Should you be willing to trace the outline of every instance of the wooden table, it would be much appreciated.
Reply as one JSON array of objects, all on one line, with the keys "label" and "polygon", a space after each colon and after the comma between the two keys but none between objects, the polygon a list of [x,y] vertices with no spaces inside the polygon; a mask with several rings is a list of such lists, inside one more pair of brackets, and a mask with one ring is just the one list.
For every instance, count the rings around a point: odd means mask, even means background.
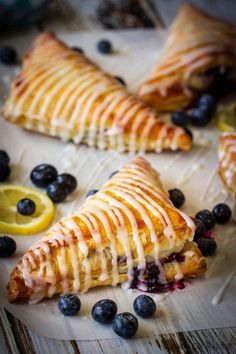
[{"label": "wooden table", "polygon": [[[54,354],[71,353],[91,354],[102,353],[106,354],[131,353],[163,353],[225,354],[236,353],[236,327],[167,334],[145,338],[138,338],[130,340],[115,339],[111,340],[81,341],[73,341],[55,340],[39,337],[8,312],[4,309],[0,309],[0,354],[10,353],[15,354],[21,353]],[[63,26],[68,30],[93,29],[97,28],[144,27],[152,27],[163,28],[169,25],[176,13],[180,1],[174,0],[152,0],[126,1],[125,9],[120,6],[118,0],[109,1],[115,4],[109,9],[106,5],[107,1],[92,0],[88,1],[78,0],[63,1],[57,0],[49,18],[46,22],[38,25],[38,30],[47,29],[57,30]],[[222,1],[218,0],[213,2],[205,1],[195,1],[211,13],[216,14],[235,22],[236,18],[236,5],[235,0]],[[96,10],[99,5],[100,11]]]}]

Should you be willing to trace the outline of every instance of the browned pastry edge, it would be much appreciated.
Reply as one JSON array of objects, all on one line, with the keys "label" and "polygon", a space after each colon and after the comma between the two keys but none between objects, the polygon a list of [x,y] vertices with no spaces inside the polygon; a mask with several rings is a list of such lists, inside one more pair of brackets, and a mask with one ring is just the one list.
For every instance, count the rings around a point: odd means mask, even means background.
[{"label": "browned pastry edge", "polygon": [[[6,120],[26,129],[29,120],[31,126],[27,129],[42,133],[38,126],[43,125],[43,133],[60,138],[67,137],[69,141],[74,141],[78,131],[78,127],[77,123],[71,126],[67,125],[63,125],[64,120],[69,118],[67,116],[60,122],[57,118],[55,131],[50,129],[52,128],[50,110],[48,107],[46,113],[41,114],[40,108],[37,108],[37,113],[35,117],[29,113],[32,101],[35,91],[26,98],[25,104],[26,108],[22,109],[16,115],[14,110],[18,103],[22,99],[24,92],[28,90],[28,85],[34,84],[35,77],[31,78],[30,71],[32,67],[37,71],[33,66],[43,63],[41,56],[44,51],[44,46],[51,41],[53,45],[51,56],[55,55],[62,52],[69,53],[72,68],[78,64],[75,60],[79,55],[81,62],[78,66],[78,76],[81,71],[81,66],[91,67],[100,73],[102,82],[104,80],[116,81],[112,76],[104,72],[84,55],[71,51],[67,46],[52,33],[44,33],[35,38],[31,47],[24,56],[23,65],[23,69],[17,77],[12,83],[10,96],[2,110],[2,114]],[[133,131],[134,121],[139,112],[146,110],[150,110],[150,117],[155,117],[156,121],[147,137],[146,151],[153,151],[157,150],[157,144],[162,128],[166,126],[165,138],[160,140],[160,150],[165,149],[176,150],[174,149],[189,150],[192,145],[191,137],[181,128],[170,124],[166,125],[165,121],[159,120],[160,116],[138,98],[127,92],[126,98],[132,105],[135,101],[138,106],[139,104],[139,109],[124,127],[120,127],[124,139],[123,144],[124,151],[129,151],[130,145],[131,135]],[[137,151],[141,149],[143,142],[143,133],[146,123],[149,118],[149,113],[145,113],[146,117],[140,123],[136,133],[135,147]],[[93,114],[88,114],[84,124],[85,128],[83,140],[78,142],[88,145],[88,139],[89,129],[92,123]],[[119,117],[118,110],[122,102],[113,109],[107,120],[107,125],[106,129],[109,130],[113,125],[115,120],[114,117]],[[117,142],[112,143],[108,135],[104,135],[104,148],[109,149],[117,149]],[[100,100],[95,100],[91,106],[93,111],[100,104]],[[181,131],[179,136],[178,136],[174,147],[171,146],[174,139],[175,133]],[[46,92],[40,96],[45,97],[51,91],[52,87],[47,87]],[[52,60],[51,57],[45,57],[44,60]],[[118,127],[121,117],[116,121]],[[109,88],[103,95],[109,94]],[[95,140],[95,146],[98,147],[98,142]],[[40,88],[44,85],[45,79],[40,86]],[[101,120],[97,120],[98,127]],[[126,91],[123,87],[121,90]],[[66,88],[64,84],[63,90]],[[58,102],[55,98],[54,102]],[[69,117],[72,114],[68,113]]]},{"label": "browned pastry edge", "polygon": [[[183,274],[185,278],[191,278],[196,276],[205,272],[207,268],[206,261],[195,243],[191,241],[187,241],[183,249],[179,254],[183,254],[187,251],[193,251],[193,257],[186,256],[184,262],[178,263]],[[16,267],[10,275],[10,279],[7,285],[8,295],[8,299],[10,303],[21,302],[26,302],[30,297],[32,293],[32,289],[26,286],[20,270]],[[169,282],[174,281],[177,273],[173,262],[163,264],[166,280]],[[127,278],[127,274],[120,274],[120,282],[124,282]],[[95,287],[101,284],[94,280],[91,285],[91,287]],[[108,285],[112,282],[110,278],[106,281],[104,281],[102,285]]]}]

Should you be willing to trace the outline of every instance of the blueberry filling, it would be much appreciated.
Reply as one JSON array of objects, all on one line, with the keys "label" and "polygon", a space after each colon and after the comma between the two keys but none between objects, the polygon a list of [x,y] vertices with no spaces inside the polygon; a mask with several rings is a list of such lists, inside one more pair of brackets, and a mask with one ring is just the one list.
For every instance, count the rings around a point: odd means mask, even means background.
[{"label": "blueberry filling", "polygon": [[[136,267],[133,268],[133,278],[130,285],[130,289],[137,289],[141,290],[145,292],[154,293],[163,293],[169,291],[173,291],[176,289],[181,289],[185,287],[184,283],[184,279],[163,283],[160,276],[161,271],[154,261],[150,261],[146,263],[146,268],[143,270],[141,270]],[[175,261],[180,263],[185,260],[185,256],[179,253],[173,253],[167,257],[160,260],[161,265]],[[126,256],[121,256],[117,258],[119,264],[126,263]]]},{"label": "blueberry filling", "polygon": [[147,265],[146,269],[143,274],[143,280],[140,280],[140,275],[141,271],[136,268],[134,268],[133,279],[130,285],[131,290],[132,289],[136,289],[151,293],[164,293],[169,291],[171,292],[175,290],[176,289],[182,289],[185,287],[184,283],[184,279],[181,279],[181,280],[164,283],[161,282],[159,276],[160,272],[159,268],[155,265],[154,264],[150,266]]},{"label": "blueberry filling", "polygon": [[[185,261],[185,256],[179,253],[173,253],[168,256],[160,260],[161,263],[169,263],[175,261],[176,261],[180,263]],[[118,260],[117,258],[119,264],[124,263],[126,263],[127,257],[125,256],[118,256]],[[149,270],[150,266],[152,268],[154,266],[158,268],[155,264],[154,262],[150,261],[146,263],[146,266]]]},{"label": "blueberry filling", "polygon": [[164,259],[164,260],[160,262],[165,263],[169,263],[173,261],[175,261],[180,262],[178,263],[184,262],[185,258],[185,256],[179,253],[172,253],[172,254],[165,258]]}]

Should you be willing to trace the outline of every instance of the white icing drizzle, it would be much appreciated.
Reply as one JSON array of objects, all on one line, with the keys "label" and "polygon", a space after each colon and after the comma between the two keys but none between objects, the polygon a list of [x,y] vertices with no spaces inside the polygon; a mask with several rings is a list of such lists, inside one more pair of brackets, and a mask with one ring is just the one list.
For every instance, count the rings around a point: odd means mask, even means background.
[{"label": "white icing drizzle", "polygon": [[[129,93],[113,78],[103,72],[81,54],[72,51],[52,37],[48,37],[45,44],[41,47],[42,40],[36,40],[33,49],[25,60],[24,69],[15,82],[12,89],[12,94],[5,107],[7,118],[17,123],[17,119],[24,119],[23,125],[28,129],[32,129],[54,136],[58,136],[65,141],[72,140],[77,144],[82,142],[103,149],[110,147],[122,152],[126,150],[137,151],[155,150],[158,152],[165,148],[176,150],[179,146],[184,131],[180,128],[161,123],[160,118],[154,110],[148,107],[137,98]],[[170,128],[174,130],[169,140]],[[44,53],[44,62],[40,58]],[[126,138],[128,134],[130,141]]]},{"label": "white icing drizzle", "polygon": [[[35,301],[46,294],[49,298],[60,289],[60,293],[87,291],[94,281],[106,282],[109,278],[114,286],[118,284],[122,273],[127,275],[126,287],[130,285],[133,279],[134,266],[140,270],[139,279],[143,279],[147,260],[145,256],[147,244],[152,245],[152,251],[148,253],[155,261],[162,273],[159,238],[161,232],[169,242],[171,253],[176,235],[168,210],[163,205],[176,212],[183,217],[191,231],[191,238],[194,233],[194,224],[188,216],[174,208],[168,197],[168,193],[163,188],[158,174],[143,158],[138,157],[110,179],[99,192],[87,199],[82,207],[73,215],[56,224],[43,238],[29,249],[19,266],[26,284],[35,290],[31,298]],[[176,280],[181,279],[183,275],[177,261],[173,264],[176,274]],[[156,223],[157,219],[162,226],[157,228]],[[96,273],[92,274],[92,267],[96,268]],[[140,223],[145,225],[144,231]],[[150,241],[144,240],[150,237]]]},{"label": "white icing drizzle", "polygon": [[180,264],[176,261],[174,261],[173,264],[176,274],[175,276],[175,280],[177,281],[181,279],[183,279],[183,277],[184,277],[182,272],[181,269]]},{"label": "white icing drizzle", "polygon": [[205,149],[201,147],[199,153],[194,156],[191,162],[186,168],[184,172],[181,176],[177,181],[177,185],[180,185],[187,182],[192,176],[195,172],[202,168],[202,155],[205,155]]},{"label": "white icing drizzle", "polygon": [[206,186],[204,190],[202,195],[200,196],[200,200],[203,201],[208,193],[209,190],[211,185],[213,182],[218,172],[218,169],[215,169],[211,172],[209,180],[206,182]]},{"label": "white icing drizzle", "polygon": [[[200,74],[204,75],[206,70],[216,66],[220,68],[225,63],[229,63],[233,62],[235,53],[234,46],[235,40],[234,39],[235,35],[228,30],[227,25],[223,24],[216,20],[207,19],[199,14],[194,17],[188,16],[186,12],[181,12],[172,26],[166,42],[163,54],[157,65],[154,67],[150,76],[141,86],[139,90],[140,96],[150,95],[156,92],[157,99],[159,99],[158,94],[164,98],[159,102],[167,107],[168,99],[173,100],[176,98],[170,93],[168,98],[168,90],[176,86],[182,86],[183,92],[187,95],[192,95],[192,91],[186,92],[185,88],[192,76]],[[183,29],[183,23],[185,24]]]},{"label": "white icing drizzle", "polygon": [[216,305],[221,302],[223,295],[233,278],[235,277],[236,272],[235,270],[231,272],[214,297],[213,296],[212,303],[214,305]]},{"label": "white icing drizzle", "polygon": [[235,159],[236,153],[236,133],[226,133],[222,135],[220,143],[219,150],[220,169],[225,179],[225,181],[229,189],[232,192],[233,198],[236,191],[236,157]]}]

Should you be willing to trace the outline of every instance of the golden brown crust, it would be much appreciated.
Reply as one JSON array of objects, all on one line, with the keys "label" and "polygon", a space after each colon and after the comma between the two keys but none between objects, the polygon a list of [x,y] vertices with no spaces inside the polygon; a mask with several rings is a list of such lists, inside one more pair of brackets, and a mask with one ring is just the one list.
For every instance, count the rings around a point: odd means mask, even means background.
[{"label": "golden brown crust", "polygon": [[223,183],[225,187],[231,195],[232,193],[233,197],[235,197],[236,189],[236,132],[234,133],[228,133],[222,134],[220,138],[219,151],[219,174]]},{"label": "golden brown crust", "polygon": [[[204,271],[205,262],[195,243],[188,241],[193,238],[195,226],[191,218],[174,207],[170,200],[167,192],[162,185],[158,174],[147,161],[140,157],[137,158],[114,175],[94,196],[87,199],[82,207],[73,215],[57,223],[47,232],[43,238],[34,244],[22,258],[11,275],[8,285],[9,301],[13,302],[27,299],[32,296],[47,297],[67,292],[87,291],[90,287],[112,284],[115,277],[113,272],[116,263],[118,279],[116,283],[122,282],[127,279],[129,265],[131,261],[131,270],[140,265],[144,267],[148,258],[156,259],[164,259],[173,253],[184,253],[189,251],[184,263],[180,265],[184,276],[189,277],[195,276]],[[164,270],[166,274],[167,280],[173,280],[177,271],[173,263],[164,263]],[[126,263],[120,262],[120,258],[126,258]],[[158,255],[155,253],[158,245]]]},{"label": "golden brown crust", "polygon": [[141,98],[146,102],[152,105],[160,111],[171,111],[189,106],[200,92],[209,90],[214,83],[214,70],[227,70],[229,80],[236,80],[235,72],[236,52],[236,27],[231,24],[216,19],[208,15],[193,5],[189,4],[185,4],[181,6],[179,13],[170,30],[166,43],[163,54],[159,63],[154,69],[150,77],[140,87],[138,93]]},{"label": "golden brown crust", "polygon": [[[185,279],[195,277],[205,272],[207,268],[206,261],[197,246],[194,242],[187,242],[184,248],[179,254],[183,255],[187,252],[192,252],[191,256],[185,256],[185,261],[178,263],[178,264],[183,275]],[[32,292],[32,289],[26,286],[19,270],[16,268],[11,274],[10,279],[7,286],[8,292],[8,298],[9,302],[13,303],[18,302],[30,300],[29,299]],[[164,271],[166,279],[169,282],[174,281],[177,274],[177,271],[174,262],[164,263]],[[97,279],[92,279],[91,287],[110,285],[112,281],[111,276],[107,280],[102,282]],[[119,276],[119,283],[124,283],[127,279],[127,273],[125,274],[121,273]]]},{"label": "golden brown crust", "polygon": [[178,149],[187,150],[191,148],[191,139],[183,129],[170,124],[165,124],[160,118],[155,111],[145,104],[135,96],[131,95],[114,77],[105,73],[84,55],[69,48],[52,34],[44,33],[37,37],[33,43],[32,48],[26,52],[23,62],[23,69],[12,85],[10,96],[3,109],[3,114],[6,119],[22,127],[79,143],[83,143],[103,149],[111,148],[123,151],[132,150],[159,151],[163,149]]}]

